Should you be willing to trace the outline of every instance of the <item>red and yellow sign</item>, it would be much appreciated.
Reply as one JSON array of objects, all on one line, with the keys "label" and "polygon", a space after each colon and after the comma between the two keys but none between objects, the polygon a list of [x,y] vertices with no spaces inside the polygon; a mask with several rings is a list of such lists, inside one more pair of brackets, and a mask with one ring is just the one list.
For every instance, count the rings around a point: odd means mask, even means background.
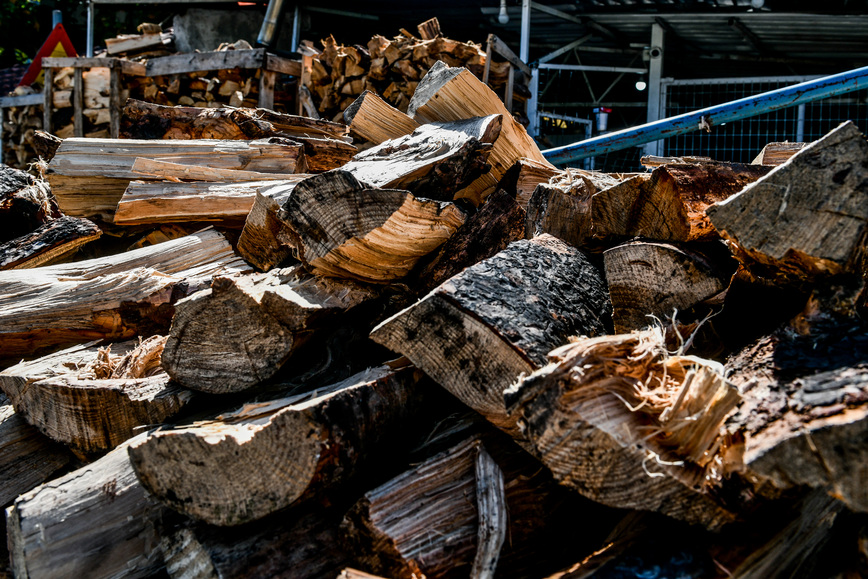
[{"label": "red and yellow sign", "polygon": [[18,86],[27,86],[37,83],[42,83],[43,78],[42,61],[42,57],[71,57],[78,56],[62,24],[58,23],[54,28],[34,58],[30,66]]}]

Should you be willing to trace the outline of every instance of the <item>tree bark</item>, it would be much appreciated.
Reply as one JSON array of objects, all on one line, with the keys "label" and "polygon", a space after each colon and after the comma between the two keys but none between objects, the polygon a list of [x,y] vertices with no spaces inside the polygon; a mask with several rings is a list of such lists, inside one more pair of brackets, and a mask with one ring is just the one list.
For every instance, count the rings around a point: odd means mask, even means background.
[{"label": "tree bark", "polygon": [[300,497],[348,482],[374,453],[382,453],[399,442],[401,431],[419,408],[422,394],[416,386],[422,374],[411,367],[395,370],[389,367],[379,367],[356,375],[344,381],[311,393],[259,404],[252,404],[208,422],[195,423],[190,426],[159,430],[130,448],[130,455],[139,479],[159,499],[176,510],[210,524],[228,526],[253,521],[292,504]]},{"label": "tree bark", "polygon": [[542,236],[531,240],[516,241],[493,257],[467,269],[450,279],[420,301],[379,325],[370,335],[375,341],[404,356],[463,402],[503,429],[515,432],[515,420],[507,416],[502,393],[521,373],[527,374],[546,363],[546,353],[575,334],[596,335],[605,333],[610,323],[610,306],[602,277],[596,268],[583,254],[550,236]]},{"label": "tree bark", "polygon": [[61,216],[50,190],[48,183],[25,172],[0,164],[0,244],[29,234],[50,220]]},{"label": "tree bark", "polygon": [[99,238],[103,233],[95,224],[85,219],[64,216],[47,222],[29,234],[9,241],[0,245],[0,270],[15,269],[27,269],[57,263],[71,256],[83,245]]},{"label": "tree bark", "polygon": [[550,179],[562,172],[549,164],[526,158],[519,158],[504,174],[497,189],[506,189],[515,195],[516,200],[521,207],[527,210],[530,199],[538,185],[548,183]]}]

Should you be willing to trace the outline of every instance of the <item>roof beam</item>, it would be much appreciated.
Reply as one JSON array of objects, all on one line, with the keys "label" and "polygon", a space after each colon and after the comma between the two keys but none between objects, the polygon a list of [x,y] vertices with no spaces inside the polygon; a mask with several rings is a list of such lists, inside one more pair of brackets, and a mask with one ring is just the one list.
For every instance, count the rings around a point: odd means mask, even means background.
[{"label": "roof beam", "polygon": [[531,1],[529,6],[533,9],[550,15],[558,17],[568,21],[583,25],[584,23],[582,19],[562,11],[540,3]]},{"label": "roof beam", "polygon": [[671,39],[673,39],[685,46],[689,47],[703,54],[709,52],[694,42],[679,35],[672,25],[668,21],[661,17],[655,17],[654,21],[665,31],[667,36]]},{"label": "roof beam", "polygon": [[588,34],[542,57],[537,61],[540,63],[548,62],[570,51],[589,40],[594,35]]},{"label": "roof beam", "polygon": [[745,41],[757,52],[762,55],[770,54],[774,52],[767,48],[759,37],[745,25],[742,21],[735,17],[731,17],[728,22],[729,26],[740,33]]}]

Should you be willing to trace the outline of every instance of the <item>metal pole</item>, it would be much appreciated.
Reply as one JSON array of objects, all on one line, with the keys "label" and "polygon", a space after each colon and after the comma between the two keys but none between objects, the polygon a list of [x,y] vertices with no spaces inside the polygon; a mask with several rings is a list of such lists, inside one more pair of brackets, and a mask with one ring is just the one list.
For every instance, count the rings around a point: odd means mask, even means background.
[{"label": "metal pole", "polygon": [[804,142],[804,128],[805,122],[806,104],[799,104],[797,112],[796,142]]},{"label": "metal pole", "polygon": [[530,24],[531,16],[531,0],[522,0],[522,17],[521,24],[520,47],[520,59],[527,64],[529,57]]},{"label": "metal pole", "polygon": [[[648,90],[648,102],[646,118],[646,122],[650,123],[660,119],[660,107],[661,85],[664,51],[664,28],[657,23],[653,23],[652,30],[651,47],[649,51],[649,73],[647,86]],[[646,144],[645,151],[646,155],[660,155],[660,141]]]},{"label": "metal pole", "polygon": [[530,82],[530,89],[531,95],[527,102],[527,115],[529,120],[529,124],[527,128],[528,134],[532,137],[536,137],[538,133],[538,117],[537,112],[538,108],[539,88],[539,69],[533,67]]},{"label": "metal pole", "polygon": [[299,6],[297,3],[294,8],[293,17],[293,26],[292,31],[291,46],[290,50],[294,52],[298,50],[300,35],[300,11]]},{"label": "metal pole", "polygon": [[742,119],[854,91],[868,88],[868,66],[809,81],[711,107],[585,140],[580,142],[543,151],[543,155],[552,163],[566,163],[679,135],[696,130]]},{"label": "metal pole", "polygon": [[58,24],[62,23],[62,11],[60,10],[53,10],[52,13],[52,29],[56,27]]},{"label": "metal pole", "polygon": [[87,28],[86,51],[86,55],[88,58],[93,57],[94,51],[94,29],[95,7],[93,1],[88,1],[87,12]]}]

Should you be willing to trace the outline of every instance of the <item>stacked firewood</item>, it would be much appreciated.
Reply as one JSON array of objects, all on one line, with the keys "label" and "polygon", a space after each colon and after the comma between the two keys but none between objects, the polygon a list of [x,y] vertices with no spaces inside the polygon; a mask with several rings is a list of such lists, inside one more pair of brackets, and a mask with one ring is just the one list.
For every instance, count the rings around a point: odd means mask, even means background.
[{"label": "stacked firewood", "polygon": [[[322,49],[317,49],[311,42],[306,42],[303,50],[313,55],[305,86],[312,97],[313,107],[322,118],[339,119],[343,111],[364,91],[374,92],[401,111],[405,112],[421,79],[436,62],[442,61],[451,66],[468,68],[477,77],[482,78],[486,62],[486,53],[480,45],[472,42],[460,42],[442,36],[438,19],[434,18],[418,26],[419,38],[402,28],[401,34],[391,39],[376,34],[364,47],[360,45],[342,46],[331,36],[322,41]],[[509,66],[508,62],[491,62],[489,74],[489,84],[498,89],[506,83]]]},{"label": "stacked firewood", "polygon": [[[615,175],[552,167],[489,87],[467,70],[435,62],[403,113],[369,91],[347,108],[346,123],[375,146],[346,157],[346,127],[319,120],[242,111],[133,105],[124,117],[125,140],[92,147],[74,138],[61,143],[46,172],[61,211],[98,220],[104,235],[83,249],[161,226],[165,241],[117,253],[107,243],[88,260],[0,272],[0,387],[8,398],[0,414],[0,464],[12,569],[17,577],[147,577],[161,572],[171,577],[724,577],[861,576],[868,565],[868,497],[865,484],[868,447],[868,330],[865,326],[868,142],[851,122],[815,142],[774,155],[776,166],[679,159],[650,159],[651,173]],[[20,254],[48,242],[39,230],[13,240]],[[171,138],[208,130],[226,137],[222,141]],[[205,220],[214,226],[186,233]]]}]

